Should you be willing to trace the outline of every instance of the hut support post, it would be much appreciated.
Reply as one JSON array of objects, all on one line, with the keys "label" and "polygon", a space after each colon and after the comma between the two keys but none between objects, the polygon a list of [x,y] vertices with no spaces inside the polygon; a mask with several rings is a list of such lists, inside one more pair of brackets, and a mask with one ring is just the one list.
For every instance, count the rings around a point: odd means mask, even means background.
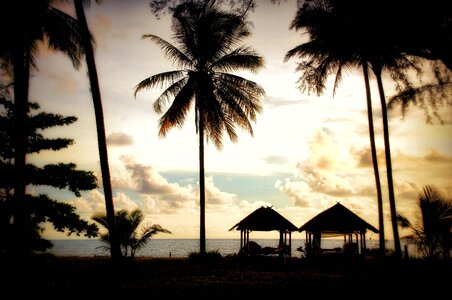
[{"label": "hut support post", "polygon": [[247,246],[247,251],[249,251],[249,230],[246,230],[246,234],[245,232],[246,236],[245,240],[246,238],[246,241],[245,245]]},{"label": "hut support post", "polygon": [[366,237],[366,236],[365,232],[362,233],[363,249],[363,254],[368,254],[365,252],[367,252]]},{"label": "hut support post", "polygon": [[240,249],[244,248],[243,247],[243,234],[244,236],[243,231],[242,229],[240,232]]},{"label": "hut support post", "polygon": [[280,230],[279,244],[278,247],[282,247],[284,246],[283,235],[283,230]]},{"label": "hut support post", "polygon": [[363,254],[363,241],[362,234],[360,231],[359,236],[359,254]]},{"label": "hut support post", "polygon": [[291,251],[292,247],[291,242],[291,231],[289,231],[289,250],[288,254],[289,252],[289,257],[291,257]]},{"label": "hut support post", "polygon": [[242,249],[242,244],[243,238],[242,240],[243,232],[241,229],[240,234],[240,249]]},{"label": "hut support post", "polygon": [[360,246],[359,242],[358,233],[355,233],[356,245],[356,250],[357,254],[360,254]]}]

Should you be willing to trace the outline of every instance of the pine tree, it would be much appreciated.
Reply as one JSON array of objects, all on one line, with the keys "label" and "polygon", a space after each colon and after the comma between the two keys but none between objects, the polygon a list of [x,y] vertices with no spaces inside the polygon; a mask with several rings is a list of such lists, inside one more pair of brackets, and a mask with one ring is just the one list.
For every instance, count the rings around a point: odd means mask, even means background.
[{"label": "pine tree", "polygon": [[[69,235],[74,234],[79,235],[83,234],[87,237],[95,237],[99,234],[97,225],[83,220],[75,211],[75,207],[69,204],[52,199],[47,194],[32,195],[27,193],[24,204],[21,208],[26,219],[26,223],[18,233],[12,227],[13,188],[14,184],[12,175],[14,166],[14,116],[13,103],[4,92],[0,100],[0,236],[0,254],[6,254],[10,253],[17,254],[27,253],[34,250],[45,251],[53,246],[51,242],[43,238],[44,223],[51,223],[55,230],[65,232]],[[48,164],[41,167],[27,163],[25,176],[27,185],[31,184],[37,186],[43,185],[61,189],[67,189],[80,198],[82,191],[90,190],[97,187],[96,178],[92,172],[88,171],[78,170],[75,163],[59,163],[57,164]],[[28,107],[27,127],[27,154],[38,153],[44,150],[58,151],[71,145],[75,142],[67,138],[45,138],[42,134],[43,130],[57,126],[70,125],[78,119],[73,116],[66,117],[56,114],[41,112],[37,112],[40,108],[37,103],[30,103]]]}]

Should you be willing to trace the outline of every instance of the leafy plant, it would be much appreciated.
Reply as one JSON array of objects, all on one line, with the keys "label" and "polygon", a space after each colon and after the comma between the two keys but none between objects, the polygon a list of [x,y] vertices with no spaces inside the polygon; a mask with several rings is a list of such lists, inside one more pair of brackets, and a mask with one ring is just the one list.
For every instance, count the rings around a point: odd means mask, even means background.
[{"label": "leafy plant", "polygon": [[[98,228],[96,224],[90,224],[81,218],[75,211],[75,207],[67,203],[63,203],[50,198],[44,194],[36,195],[26,194],[20,206],[16,204],[13,197],[14,185],[13,178],[15,149],[14,144],[14,113],[12,101],[8,99],[8,93],[3,93],[0,103],[0,159],[0,233],[3,237],[0,246],[1,254],[11,253],[18,254],[34,250],[43,251],[52,247],[52,242],[41,237],[45,229],[42,225],[47,222],[52,224],[57,231],[89,237],[96,237],[98,233]],[[96,188],[96,179],[93,173],[88,171],[77,170],[75,163],[62,163],[45,165],[41,167],[27,163],[24,176],[26,184],[51,186],[60,189],[67,189],[74,193],[77,197],[81,196],[81,191],[90,190]],[[57,126],[70,125],[78,119],[73,116],[65,117],[55,114],[40,112],[35,114],[28,114],[27,121],[27,133],[26,148],[28,154],[37,153],[43,150],[49,150],[56,151],[65,148],[74,143],[73,139],[61,138],[48,139],[43,136],[42,131]],[[15,221],[15,212],[20,211],[24,219],[19,225]],[[30,111],[39,110],[39,105],[31,102],[28,107]]]},{"label": "leafy plant", "polygon": [[414,240],[417,246],[423,253],[426,258],[433,258],[439,256],[442,251],[443,258],[449,258],[452,241],[452,236],[451,232],[452,226],[452,201],[448,199],[435,188],[431,186],[425,186],[422,192],[418,196],[418,206],[415,215],[416,221],[413,225],[405,216],[398,214],[398,224],[403,228],[410,228],[412,233],[407,238]]},{"label": "leafy plant", "polygon": [[[135,209],[131,211],[121,210],[116,212],[116,228],[123,257],[124,256],[134,257],[137,251],[145,247],[152,237],[154,235],[158,233],[171,233],[170,231],[156,224],[140,226],[144,220],[144,213],[139,209]],[[108,223],[106,214],[99,214],[92,217],[92,219],[108,230]],[[106,250],[110,250],[110,243],[109,232],[100,235],[100,240],[107,245],[100,247]]]},{"label": "leafy plant", "polygon": [[191,261],[199,263],[215,263],[219,262],[222,258],[222,256],[219,250],[209,250],[211,251],[201,252],[190,252],[188,256]]}]

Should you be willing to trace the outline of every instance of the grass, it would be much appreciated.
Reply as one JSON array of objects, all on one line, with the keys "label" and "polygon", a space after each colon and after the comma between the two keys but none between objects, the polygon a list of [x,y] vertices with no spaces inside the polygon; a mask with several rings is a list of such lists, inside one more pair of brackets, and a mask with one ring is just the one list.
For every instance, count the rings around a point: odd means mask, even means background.
[{"label": "grass", "polygon": [[222,298],[234,296],[247,297],[274,297],[298,295],[302,298],[313,293],[322,296],[348,294],[358,296],[363,291],[362,297],[381,295],[389,296],[393,293],[404,296],[418,296],[420,290],[429,291],[429,296],[442,293],[441,286],[445,286],[446,292],[452,278],[452,264],[448,262],[429,262],[422,260],[397,261],[390,259],[335,259],[307,260],[296,258],[283,260],[278,257],[262,257],[246,258],[235,256],[219,257],[213,252],[214,259],[200,261],[198,256],[193,254],[195,258],[163,258],[139,257],[133,260],[125,260],[119,263],[112,263],[108,257],[57,257],[45,255],[28,259],[2,261],[3,279],[0,286],[2,293],[12,292],[15,297],[32,292],[35,297],[78,297],[111,294],[115,296],[149,295],[182,296],[217,296]]}]

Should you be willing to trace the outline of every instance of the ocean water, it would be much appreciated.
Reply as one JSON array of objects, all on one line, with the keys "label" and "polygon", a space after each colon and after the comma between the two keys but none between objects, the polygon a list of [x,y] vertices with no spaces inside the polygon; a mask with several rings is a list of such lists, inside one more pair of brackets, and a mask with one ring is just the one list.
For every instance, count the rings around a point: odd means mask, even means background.
[{"label": "ocean water", "polygon": [[[195,252],[199,251],[199,239],[151,239],[145,248],[137,252],[135,256],[168,257],[187,257],[190,252]],[[99,248],[105,244],[96,239],[87,239],[71,240],[68,239],[64,240],[52,240],[54,247],[47,251],[58,256],[81,256],[88,257],[109,255],[109,252]],[[206,245],[207,251],[218,251],[223,256],[237,254],[240,248],[240,239],[206,239]],[[322,242],[322,248],[328,248],[343,247],[343,239],[324,239]],[[303,254],[297,250],[300,246],[304,248],[305,243],[305,239],[292,239],[292,256],[299,257]],[[278,243],[278,239],[252,239],[263,247],[277,247]],[[378,248],[378,240],[366,240],[367,249]],[[409,253],[414,254],[413,245],[409,245]],[[389,241],[386,247],[391,248]]]}]

